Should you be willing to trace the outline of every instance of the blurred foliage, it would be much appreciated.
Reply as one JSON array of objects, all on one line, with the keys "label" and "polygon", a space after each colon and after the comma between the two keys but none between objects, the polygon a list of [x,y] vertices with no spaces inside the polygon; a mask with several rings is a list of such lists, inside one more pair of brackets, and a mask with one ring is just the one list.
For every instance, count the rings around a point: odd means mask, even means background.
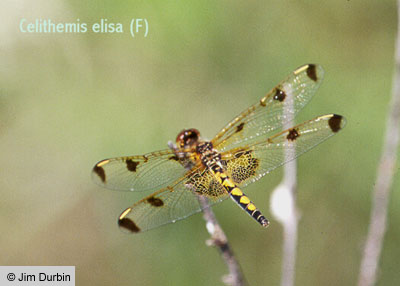
[{"label": "blurred foliage", "polygon": [[[217,251],[204,245],[208,236],[201,215],[136,236],[123,235],[117,228],[116,219],[120,212],[143,195],[113,192],[101,189],[90,181],[90,171],[95,162],[106,157],[144,153],[163,148],[184,127],[196,127],[209,139],[231,118],[258,99],[295,68],[305,63],[316,62],[325,68],[325,80],[317,95],[299,116],[298,121],[333,112],[347,116],[348,126],[341,133],[299,159],[298,202],[303,217],[300,222],[296,276],[296,285],[354,285],[357,281],[362,248],[368,227],[372,191],[382,144],[393,69],[393,55],[396,18],[394,1],[205,1],[136,1],[129,4],[125,1],[7,1],[0,3],[1,28],[0,57],[0,188],[2,192],[0,226],[3,231],[0,240],[2,265],[76,265],[77,285],[219,285],[221,277],[227,271]],[[215,211],[228,237],[250,285],[278,285],[280,279],[282,228],[272,217],[269,229],[262,229],[230,202],[216,207]],[[125,34],[24,34],[19,31],[19,22],[23,18],[33,21],[38,18],[51,19],[56,22],[95,22],[103,18],[124,24]],[[396,263],[400,254],[397,244],[400,238],[399,192],[393,192],[378,285],[394,285],[400,278]],[[269,193],[280,181],[282,171],[276,171],[245,190],[268,217]],[[128,30],[130,18],[146,18],[151,26],[148,37],[130,37]],[[399,191],[400,177],[397,171],[393,189]]]}]

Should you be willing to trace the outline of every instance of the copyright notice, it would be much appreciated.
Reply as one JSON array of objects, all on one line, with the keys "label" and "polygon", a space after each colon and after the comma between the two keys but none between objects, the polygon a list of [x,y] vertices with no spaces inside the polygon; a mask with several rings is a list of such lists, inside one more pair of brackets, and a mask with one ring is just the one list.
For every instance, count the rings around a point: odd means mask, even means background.
[{"label": "copyright notice", "polygon": [[15,286],[20,285],[32,285],[34,286],[39,285],[43,286],[46,285],[75,286],[75,266],[0,266],[0,285],[11,285]]}]

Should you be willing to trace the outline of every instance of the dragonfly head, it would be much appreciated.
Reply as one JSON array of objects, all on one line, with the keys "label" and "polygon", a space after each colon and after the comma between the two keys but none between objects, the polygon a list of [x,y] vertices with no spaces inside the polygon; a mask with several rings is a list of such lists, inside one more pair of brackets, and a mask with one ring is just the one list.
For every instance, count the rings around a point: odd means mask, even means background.
[{"label": "dragonfly head", "polygon": [[196,129],[185,129],[179,133],[176,139],[176,143],[179,148],[184,149],[190,149],[196,147],[197,144],[200,138],[200,132]]}]

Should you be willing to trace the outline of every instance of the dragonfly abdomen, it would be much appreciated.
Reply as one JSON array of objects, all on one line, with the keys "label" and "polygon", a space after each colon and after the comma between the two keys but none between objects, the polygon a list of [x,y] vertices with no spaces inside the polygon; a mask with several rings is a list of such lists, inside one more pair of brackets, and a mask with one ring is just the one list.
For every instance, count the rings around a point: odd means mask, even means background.
[{"label": "dragonfly abdomen", "polygon": [[233,201],[234,201],[244,210],[252,217],[264,227],[268,227],[269,223],[268,221],[257,208],[254,204],[240,189],[230,178],[224,171],[218,170],[219,168],[213,170],[215,176],[221,185],[222,184],[229,194]]}]

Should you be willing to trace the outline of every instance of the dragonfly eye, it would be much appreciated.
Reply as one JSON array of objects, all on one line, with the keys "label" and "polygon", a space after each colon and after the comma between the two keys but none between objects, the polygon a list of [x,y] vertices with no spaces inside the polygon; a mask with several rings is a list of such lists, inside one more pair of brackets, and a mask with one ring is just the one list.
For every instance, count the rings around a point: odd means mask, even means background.
[{"label": "dragonfly eye", "polygon": [[197,143],[199,139],[200,135],[199,131],[196,129],[185,129],[179,133],[176,139],[176,141],[177,145],[181,148],[189,148],[194,147]]}]

